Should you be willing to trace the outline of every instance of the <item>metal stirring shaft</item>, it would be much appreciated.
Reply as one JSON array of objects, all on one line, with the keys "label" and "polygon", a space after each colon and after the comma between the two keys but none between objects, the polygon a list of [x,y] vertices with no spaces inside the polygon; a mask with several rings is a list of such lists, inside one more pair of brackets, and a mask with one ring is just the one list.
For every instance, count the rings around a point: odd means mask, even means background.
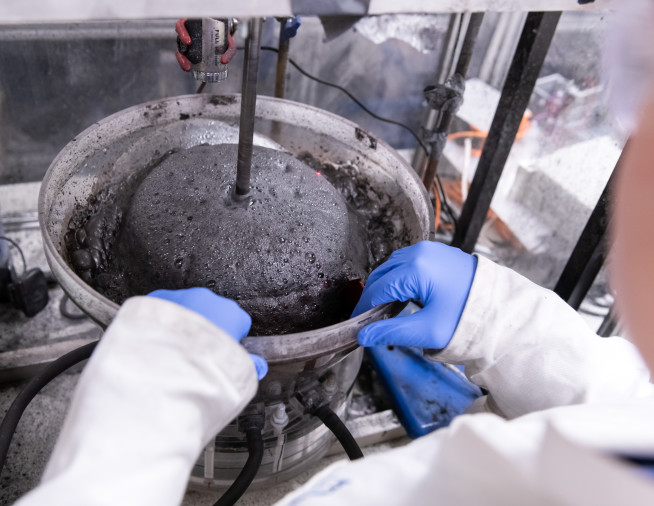
[{"label": "metal stirring shaft", "polygon": [[243,71],[241,105],[237,167],[237,175],[235,191],[236,196],[243,196],[249,194],[254,127],[256,104],[256,90],[259,61],[262,20],[259,18],[249,20],[248,27],[248,34]]}]

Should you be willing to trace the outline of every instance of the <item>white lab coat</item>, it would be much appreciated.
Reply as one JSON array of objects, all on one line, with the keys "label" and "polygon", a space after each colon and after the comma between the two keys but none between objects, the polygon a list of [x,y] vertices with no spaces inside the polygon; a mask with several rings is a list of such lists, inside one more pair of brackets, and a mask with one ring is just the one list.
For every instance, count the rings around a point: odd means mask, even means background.
[{"label": "white lab coat", "polygon": [[[345,461],[332,465],[278,504],[285,505],[343,504],[450,505],[579,505],[654,504],[654,481],[637,468],[618,459],[614,454],[654,455],[654,391],[646,367],[632,344],[620,338],[599,339],[559,297],[509,270],[480,257],[470,296],[453,340],[443,352],[430,354],[432,358],[465,365],[469,378],[489,392],[472,407],[478,413],[460,416],[449,426],[402,447],[352,463]],[[189,472],[205,443],[240,411],[257,389],[254,368],[243,349],[201,316],[166,301],[136,297],[124,304],[80,378],[69,414],[40,486],[19,502],[19,506],[47,505],[171,505],[180,503]]]}]

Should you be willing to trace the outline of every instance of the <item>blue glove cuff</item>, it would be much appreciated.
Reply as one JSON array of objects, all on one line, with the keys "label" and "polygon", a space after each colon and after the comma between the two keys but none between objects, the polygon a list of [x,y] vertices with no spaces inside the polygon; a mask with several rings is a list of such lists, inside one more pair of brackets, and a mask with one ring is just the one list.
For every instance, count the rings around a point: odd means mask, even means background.
[{"label": "blue glove cuff", "polygon": [[[468,255],[468,265],[462,269],[461,278],[459,281],[461,284],[461,290],[459,295],[459,299],[456,303],[459,308],[460,308],[458,314],[453,322],[452,328],[449,336],[443,348],[448,345],[455,333],[464,311],[467,303],[474,279],[478,262],[476,255]],[[467,280],[465,275],[462,273],[467,273]]]}]

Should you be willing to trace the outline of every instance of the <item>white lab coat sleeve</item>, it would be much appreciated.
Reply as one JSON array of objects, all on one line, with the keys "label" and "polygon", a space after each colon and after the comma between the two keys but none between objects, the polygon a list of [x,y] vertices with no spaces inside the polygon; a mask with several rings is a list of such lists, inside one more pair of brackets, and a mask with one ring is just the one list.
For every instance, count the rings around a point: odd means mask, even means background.
[{"label": "white lab coat sleeve", "polygon": [[243,409],[256,392],[257,382],[255,368],[245,349],[207,319],[172,302],[148,297],[135,297],[126,301],[105,333],[81,375],[62,429],[39,486],[18,502],[19,506],[49,505],[84,506],[107,505],[176,505],[181,502],[192,467],[206,444]]},{"label": "white lab coat sleeve", "polygon": [[624,504],[631,506],[651,506],[654,502],[654,480],[643,472],[615,457],[621,453],[635,455],[653,455],[654,443],[651,427],[654,411],[654,398],[559,407],[510,420],[488,413],[458,416],[449,427],[437,430],[402,447],[374,454],[353,462],[341,461],[332,465],[314,477],[306,484],[280,501],[276,506],[393,505],[430,506],[434,505],[455,506],[612,506]]},{"label": "white lab coat sleeve", "polygon": [[446,348],[439,352],[424,351],[426,356],[435,360],[464,365],[467,378],[489,393],[475,404],[472,411],[487,410],[508,418],[557,406],[621,399],[639,396],[651,395],[653,386],[649,381],[649,373],[634,345],[619,337],[599,338],[586,324],[580,315],[554,293],[535,284],[510,269],[498,265],[480,256],[477,269],[468,300],[453,338]]}]

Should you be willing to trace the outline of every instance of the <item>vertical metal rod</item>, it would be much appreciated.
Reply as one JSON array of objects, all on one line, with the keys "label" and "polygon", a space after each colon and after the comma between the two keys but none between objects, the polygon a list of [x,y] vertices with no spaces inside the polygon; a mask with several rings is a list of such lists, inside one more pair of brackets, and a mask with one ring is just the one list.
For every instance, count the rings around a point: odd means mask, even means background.
[{"label": "vertical metal rod", "polygon": [[454,68],[458,62],[462,49],[462,45],[464,44],[464,40],[472,19],[473,13],[467,12],[468,13],[462,14],[459,29],[457,34],[455,47],[453,52],[449,66],[445,69],[446,73],[443,77],[443,83],[454,72]]},{"label": "vertical metal rod", "polygon": [[[443,83],[450,72],[451,62],[456,49],[456,45],[458,41],[456,36],[461,22],[461,13],[452,13],[450,17],[447,31],[445,36],[446,46],[439,61],[435,77],[436,83]],[[412,162],[412,166],[418,175],[422,176],[427,158],[427,154],[418,146],[415,151]],[[432,130],[438,117],[437,112],[429,107],[424,111],[422,125],[425,129]]]},{"label": "vertical metal rod", "polygon": [[[578,310],[585,297],[602,267],[606,258],[607,246],[607,238],[604,232],[597,239],[598,241],[594,249],[590,252],[590,256],[584,259],[580,259],[574,252],[569,261],[583,263],[579,272],[567,273],[568,277],[564,281],[563,288],[569,288],[571,283],[573,283],[571,292],[565,298],[568,303],[573,309]],[[561,290],[561,286],[557,287]],[[557,294],[560,292],[555,290]]]},{"label": "vertical metal rod", "polygon": [[435,177],[437,172],[439,159],[442,153],[440,153],[436,156],[432,153],[429,158],[427,166],[423,175],[422,181],[428,193],[430,192]]},{"label": "vertical metal rod", "polygon": [[[461,48],[454,73],[460,75],[465,78],[468,70],[474,47],[484,15],[484,13],[472,13]],[[441,149],[436,152],[432,152],[429,157],[429,161],[423,177],[423,183],[428,193],[430,192],[433,181],[437,171],[439,160],[442,155],[443,144]],[[446,111],[442,116],[436,132],[440,134],[448,134],[454,115]]]},{"label": "vertical metal rod", "polygon": [[205,448],[204,455],[204,479],[209,481],[214,479],[215,471],[215,438],[212,438]]},{"label": "vertical metal rod", "polygon": [[462,14],[458,13],[451,14],[445,38],[447,42],[442,57],[439,62],[435,77],[437,82],[441,83],[445,81],[451,72],[452,63],[459,39],[458,34],[462,20]]},{"label": "vertical metal rod", "polygon": [[570,256],[554,289],[555,293],[568,302],[571,307],[578,309],[604,263],[607,250],[607,232],[609,217],[610,196],[618,170],[626,150],[625,148],[595,207],[592,212]]},{"label": "vertical metal rod", "polygon": [[465,35],[457,63],[454,72],[465,77],[467,73],[471,59],[473,51],[484,16],[483,12],[472,13]]},{"label": "vertical metal rod", "polygon": [[[413,155],[412,166],[419,177],[421,178],[427,161],[427,155],[421,147],[417,145]],[[434,110],[428,107],[426,108],[423,114],[423,120],[421,123],[421,129],[430,130],[433,128],[438,116]]]},{"label": "vertical metal rod", "polygon": [[501,46],[505,39],[508,26],[510,13],[498,13],[497,23],[496,24],[491,38],[485,52],[478,76],[480,80],[490,83],[491,72],[493,68],[497,63],[497,56]]},{"label": "vertical metal rod", "polygon": [[286,81],[286,73],[288,60],[289,56],[290,40],[289,38],[283,36],[284,30],[284,20],[280,24],[280,28],[277,59],[275,87],[274,96],[277,98],[284,98]]},{"label": "vertical metal rod", "polygon": [[533,12],[528,15],[502,91],[499,103],[483,148],[482,154],[456,229],[452,244],[469,253],[473,251],[490,206],[495,191],[518,130],[555,31],[561,12]]},{"label": "vertical metal rod", "polygon": [[491,77],[489,83],[493,86],[500,88],[505,81],[510,65],[512,56],[520,38],[522,28],[524,25],[528,13],[522,12],[514,12],[510,14],[509,26],[503,42],[500,47],[495,64],[491,72]]},{"label": "vertical metal rod", "polygon": [[237,165],[237,175],[235,193],[238,196],[248,195],[249,191],[255,115],[256,107],[256,95],[257,77],[259,62],[260,45],[262,20],[259,18],[249,20],[248,31],[248,37],[245,52],[242,86]]}]

